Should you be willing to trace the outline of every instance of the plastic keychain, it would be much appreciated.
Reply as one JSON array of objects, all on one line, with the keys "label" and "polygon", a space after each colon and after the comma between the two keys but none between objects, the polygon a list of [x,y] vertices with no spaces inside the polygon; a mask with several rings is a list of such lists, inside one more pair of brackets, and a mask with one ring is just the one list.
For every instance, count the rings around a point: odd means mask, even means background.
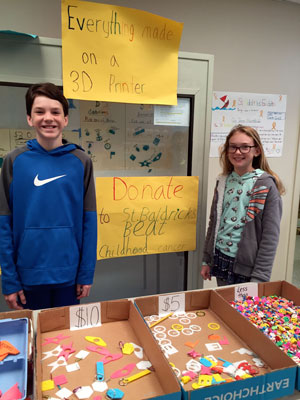
[{"label": "plastic keychain", "polygon": [[85,336],[85,339],[90,342],[99,346],[106,347],[107,345],[105,341],[99,337],[87,336]]},{"label": "plastic keychain", "polygon": [[131,377],[126,378],[122,378],[119,382],[119,383],[121,386],[125,386],[129,383],[133,382],[134,381],[151,373],[152,372],[148,369],[145,370],[141,372],[131,376]]},{"label": "plastic keychain", "polygon": [[104,381],[104,369],[103,362],[100,361],[96,363],[96,380],[99,381]]},{"label": "plastic keychain", "polygon": [[124,395],[124,392],[121,390],[117,388],[115,389],[109,389],[106,394],[106,399],[122,399]]},{"label": "plastic keychain", "polygon": [[129,355],[133,353],[134,351],[134,345],[131,343],[125,343],[125,344],[122,342],[119,343],[120,347],[120,348],[123,354]]},{"label": "plastic keychain", "polygon": [[124,367],[118,370],[111,374],[110,379],[120,378],[126,376],[130,374],[137,364],[131,363],[124,366]]}]

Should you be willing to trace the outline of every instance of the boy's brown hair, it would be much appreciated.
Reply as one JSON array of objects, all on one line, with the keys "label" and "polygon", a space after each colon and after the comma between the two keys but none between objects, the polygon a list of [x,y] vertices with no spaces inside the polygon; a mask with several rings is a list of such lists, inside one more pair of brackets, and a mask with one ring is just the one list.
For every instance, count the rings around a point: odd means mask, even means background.
[{"label": "boy's brown hair", "polygon": [[32,106],[34,101],[37,96],[44,96],[49,98],[55,100],[59,101],[62,105],[64,113],[64,116],[68,116],[69,108],[68,102],[64,95],[59,87],[52,83],[46,82],[48,83],[42,83],[34,84],[30,86],[26,93],[26,107],[27,115],[31,117]]}]

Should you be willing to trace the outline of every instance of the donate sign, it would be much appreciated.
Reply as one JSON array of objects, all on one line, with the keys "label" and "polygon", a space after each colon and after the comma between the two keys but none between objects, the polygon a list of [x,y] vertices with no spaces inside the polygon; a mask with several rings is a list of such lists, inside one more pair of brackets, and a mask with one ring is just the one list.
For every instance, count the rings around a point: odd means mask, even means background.
[{"label": "donate sign", "polygon": [[176,177],[170,177],[124,177],[96,178],[97,211],[98,217],[98,238],[97,259],[103,259],[139,255],[196,250],[196,230],[198,195],[198,177],[188,177],[184,176]]},{"label": "donate sign", "polygon": [[68,98],[87,100],[152,104],[166,104],[173,105],[177,104],[178,52],[183,24],[158,16],[143,11],[122,7],[76,0],[62,0],[62,50],[64,95]]}]

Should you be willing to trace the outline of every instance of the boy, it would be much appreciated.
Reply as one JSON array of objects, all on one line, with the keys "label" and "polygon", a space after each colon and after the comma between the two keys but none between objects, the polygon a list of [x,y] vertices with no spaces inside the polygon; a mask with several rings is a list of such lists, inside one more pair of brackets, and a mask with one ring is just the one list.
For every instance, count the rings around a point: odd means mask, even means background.
[{"label": "boy", "polygon": [[27,121],[36,131],[36,139],[28,141],[25,147],[15,149],[7,155],[2,167],[0,186],[0,264],[2,268],[2,289],[6,302],[11,309],[20,309],[24,308],[37,309],[78,304],[80,299],[89,295],[96,261],[97,227],[96,202],[92,162],[80,147],[62,139],[62,132],[68,121],[68,102],[58,87],[50,83],[34,84],[27,90],[26,97]]}]

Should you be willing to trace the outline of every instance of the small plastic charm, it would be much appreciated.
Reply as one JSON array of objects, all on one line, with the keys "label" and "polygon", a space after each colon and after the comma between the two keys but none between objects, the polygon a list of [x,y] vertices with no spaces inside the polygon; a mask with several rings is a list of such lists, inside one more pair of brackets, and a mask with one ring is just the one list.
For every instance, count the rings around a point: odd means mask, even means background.
[{"label": "small plastic charm", "polygon": [[115,354],[108,354],[103,357],[100,361],[104,362],[103,363],[103,364],[107,364],[108,363],[119,359],[123,357],[123,354],[121,353],[117,353]]},{"label": "small plastic charm", "polygon": [[46,391],[54,389],[55,385],[54,387],[54,381],[50,379],[51,380],[46,380],[42,381],[41,385],[41,389],[42,391]]},{"label": "small plastic charm", "polygon": [[151,368],[152,366],[151,362],[149,361],[143,360],[145,361],[140,361],[140,362],[136,364],[136,366],[139,370],[143,370]]},{"label": "small plastic charm", "polygon": [[59,342],[65,339],[70,338],[70,336],[65,336],[62,334],[60,334],[54,337],[45,338],[43,343],[42,344],[42,345],[46,345],[52,343],[57,344],[61,343]]},{"label": "small plastic charm", "polygon": [[194,372],[190,371],[183,371],[182,374],[182,376],[189,376],[191,380],[195,379],[198,375]]},{"label": "small plastic charm", "polygon": [[191,381],[191,378],[188,376],[186,375],[181,377],[181,382],[184,384],[189,383],[187,382]]},{"label": "small plastic charm", "polygon": [[183,329],[183,325],[179,324],[174,324],[170,327],[174,330],[181,331]]},{"label": "small plastic charm", "polygon": [[134,353],[136,356],[137,357],[140,359],[144,358],[143,357],[143,349],[142,347],[135,344],[136,343],[131,343],[134,347]]},{"label": "small plastic charm", "polygon": [[131,343],[125,343],[122,347],[121,349],[123,354],[128,355],[132,354],[134,350],[134,345]]},{"label": "small plastic charm", "polygon": [[76,361],[80,361],[86,358],[89,354],[89,352],[84,350],[80,350],[75,356],[76,357]]},{"label": "small plastic charm", "polygon": [[244,348],[240,348],[240,349],[233,351],[230,353],[235,353],[237,352],[242,355],[245,354],[247,354],[251,356],[251,355],[255,355],[254,354],[251,350]]},{"label": "small plastic charm", "polygon": [[203,311],[196,311],[196,315],[199,317],[204,317],[205,316],[205,312]]},{"label": "small plastic charm", "polygon": [[104,381],[104,369],[103,362],[100,361],[96,363],[96,377],[97,381]]},{"label": "small plastic charm", "polygon": [[208,325],[208,329],[209,328],[213,330],[217,330],[220,329],[220,325],[216,323],[212,322],[214,323],[209,323]]},{"label": "small plastic charm", "polygon": [[95,352],[99,354],[104,355],[110,354],[109,350],[106,349],[102,347],[96,346],[87,346],[86,349],[90,351]]},{"label": "small plastic charm", "polygon": [[76,350],[71,346],[73,346],[73,342],[72,342],[68,345],[62,345],[62,350],[58,356],[59,357],[64,357],[67,362],[69,358]]},{"label": "small plastic charm", "polygon": [[188,352],[187,355],[193,358],[196,358],[201,357],[201,354],[195,351],[196,350],[192,350]]},{"label": "small plastic charm", "polygon": [[111,374],[110,379],[119,378],[129,375],[135,367],[137,365],[133,363],[131,363],[124,366],[124,367],[118,370]]},{"label": "small plastic charm", "polygon": [[73,390],[73,391],[77,398],[80,399],[86,399],[90,398],[90,397],[93,393],[93,389],[89,386],[83,386],[76,389]]},{"label": "small plastic charm", "polygon": [[133,375],[127,378],[122,378],[119,382],[119,383],[121,386],[125,386],[130,383],[147,375],[151,373],[151,371],[147,369],[143,371]]},{"label": "small plastic charm", "polygon": [[121,390],[117,388],[113,389],[109,389],[106,394],[106,398],[109,399],[122,399],[124,395],[124,392]]},{"label": "small plastic charm", "polygon": [[50,351],[44,352],[42,353],[45,354],[45,357],[42,358],[42,361],[48,358],[53,357],[58,357],[58,356],[62,350],[63,350],[61,346],[60,345],[58,346],[54,349]]},{"label": "small plastic charm", "polygon": [[105,341],[99,337],[87,336],[85,336],[85,338],[86,340],[99,346],[106,347],[107,345]]},{"label": "small plastic charm", "polygon": [[59,386],[67,383],[68,382],[66,377],[64,376],[66,375],[60,374],[62,375],[58,375],[54,377],[53,376],[53,380],[56,386]]},{"label": "small plastic charm", "polygon": [[53,372],[58,368],[62,366],[67,366],[67,363],[65,358],[63,357],[59,357],[56,361],[50,364],[48,364],[48,367],[52,366],[52,368],[50,372],[51,373]]},{"label": "small plastic charm", "polygon": [[73,393],[73,392],[66,388],[63,388],[61,389],[57,392],[54,394],[62,399],[69,398]]},{"label": "small plastic charm", "polygon": [[108,388],[108,386],[106,382],[105,381],[101,382],[100,381],[96,381],[92,383],[93,390],[99,392],[103,392],[107,390]]}]

